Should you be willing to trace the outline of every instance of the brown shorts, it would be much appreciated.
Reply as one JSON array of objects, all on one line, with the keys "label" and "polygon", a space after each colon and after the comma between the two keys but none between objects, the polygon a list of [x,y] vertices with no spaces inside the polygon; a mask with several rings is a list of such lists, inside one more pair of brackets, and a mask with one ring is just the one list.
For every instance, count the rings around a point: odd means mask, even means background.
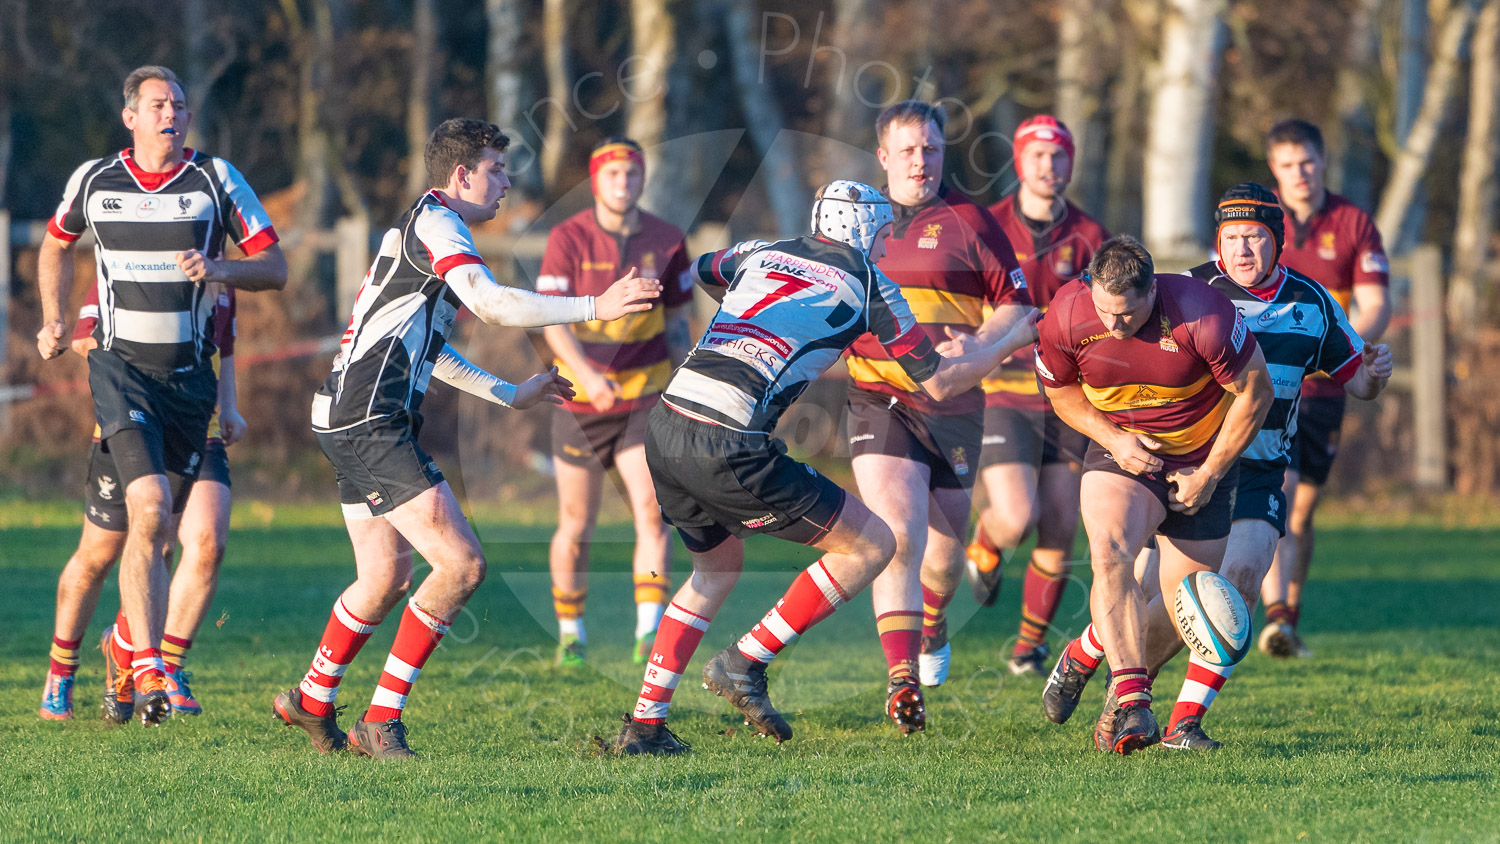
[{"label": "brown shorts", "polygon": [[977,474],[983,431],[981,412],[946,415],[923,414],[882,394],[851,388],[848,401],[848,433],[851,456],[878,454],[900,457],[928,466],[930,471],[929,489],[971,489]]},{"label": "brown shorts", "polygon": [[613,468],[618,454],[632,447],[644,445],[650,407],[640,408],[630,412],[594,414],[573,412],[560,407],[555,409],[552,436],[552,453],[555,458],[571,465],[586,467],[601,467],[606,471]]}]

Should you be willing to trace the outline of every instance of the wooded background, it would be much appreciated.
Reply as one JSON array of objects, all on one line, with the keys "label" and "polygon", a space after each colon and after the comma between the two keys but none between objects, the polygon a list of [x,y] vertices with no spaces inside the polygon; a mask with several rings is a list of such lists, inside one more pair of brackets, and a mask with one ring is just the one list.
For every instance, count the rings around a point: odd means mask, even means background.
[{"label": "wooded background", "polygon": [[[987,204],[1016,187],[1009,138],[1022,118],[1048,110],[1072,127],[1079,151],[1070,196],[1114,231],[1140,234],[1164,268],[1183,268],[1207,255],[1213,197],[1242,179],[1274,184],[1264,162],[1264,131],[1294,115],[1320,124],[1329,143],[1329,187],[1373,212],[1397,265],[1422,243],[1442,250],[1425,277],[1430,305],[1412,309],[1410,271],[1394,281],[1396,320],[1389,338],[1406,363],[1413,325],[1441,326],[1442,465],[1417,473],[1411,372],[1375,404],[1354,403],[1334,487],[1344,492],[1422,486],[1493,496],[1500,487],[1500,403],[1494,392],[1500,336],[1494,325],[1496,168],[1500,144],[1500,0],[995,0],[824,0],[817,2],[698,0],[364,0],[253,0],[241,3],[0,0],[0,222],[0,265],[9,269],[0,370],[0,486],[35,497],[77,494],[92,415],[76,355],[43,366],[33,348],[37,311],[34,244],[76,165],[129,144],[120,119],[122,77],[140,63],[166,63],[183,78],[195,117],[188,144],[234,161],[268,205],[293,269],[287,292],[240,297],[240,401],[252,434],[233,450],[237,487],[261,496],[323,495],[332,482],[305,423],[311,390],[328,372],[327,339],[343,325],[339,290],[357,284],[370,243],[425,187],[420,150],[433,125],[450,116],[486,117],[511,133],[512,192],[480,240],[499,276],[527,285],[545,229],[588,202],[586,153],[602,136],[626,133],[648,148],[647,207],[691,231],[694,245],[805,230],[812,187],[836,177],[875,180],[873,120],[881,107],[909,96],[943,103],[949,114],[948,184]],[[538,488],[534,453],[545,446],[547,414],[493,410],[434,389],[423,440],[460,469],[472,495],[512,500]],[[465,325],[475,359],[515,378],[541,365],[525,333]],[[818,389],[792,436],[803,454],[838,457],[837,384]],[[92,256],[79,249],[79,287],[92,279]]]}]

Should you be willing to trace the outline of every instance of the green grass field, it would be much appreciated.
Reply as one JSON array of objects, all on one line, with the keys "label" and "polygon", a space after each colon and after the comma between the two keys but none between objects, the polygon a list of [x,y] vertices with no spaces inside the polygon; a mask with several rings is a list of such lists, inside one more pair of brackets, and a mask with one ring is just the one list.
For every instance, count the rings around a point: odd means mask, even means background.
[{"label": "green grass field", "polygon": [[[750,734],[723,703],[685,680],[674,704],[672,726],[696,751],[677,760],[601,758],[593,736],[613,739],[641,676],[627,656],[633,618],[624,542],[599,541],[589,606],[590,668],[554,670],[543,528],[484,527],[491,577],[421,676],[407,712],[411,743],[425,758],[405,766],[314,753],[301,733],[273,723],[268,702],[303,673],[334,598],[352,576],[351,554],[341,528],[317,515],[238,512],[219,595],[191,654],[195,690],[207,713],[154,728],[107,728],[97,719],[102,660],[87,650],[74,723],[43,723],[36,714],[50,634],[56,574],[78,539],[76,523],[46,508],[7,521],[0,536],[4,620],[0,627],[0,840],[329,840],[1050,840],[1500,840],[1500,532],[1410,527],[1324,529],[1304,624],[1314,660],[1278,664],[1255,652],[1242,664],[1209,717],[1210,731],[1229,745],[1216,754],[1184,756],[1156,749],[1127,758],[1099,755],[1089,739],[1099,693],[1091,690],[1074,721],[1060,728],[1042,720],[1038,681],[1014,680],[1002,671],[1018,614],[1019,582],[1010,578],[997,608],[978,612],[965,591],[954,604],[954,679],[929,695],[929,732],[902,740],[882,716],[884,671],[867,597],[854,601],[785,654],[772,671],[772,696],[790,715],[797,737],[780,748]],[[752,543],[751,566],[688,674],[757,619],[813,555],[777,542]],[[366,705],[394,631],[394,622],[378,631],[342,684],[350,718]],[[1082,628],[1084,589],[1075,582],[1057,624],[1065,633]],[[1184,669],[1176,663],[1158,680],[1159,713],[1169,710]],[[118,601],[111,581],[100,610],[111,616]]]}]

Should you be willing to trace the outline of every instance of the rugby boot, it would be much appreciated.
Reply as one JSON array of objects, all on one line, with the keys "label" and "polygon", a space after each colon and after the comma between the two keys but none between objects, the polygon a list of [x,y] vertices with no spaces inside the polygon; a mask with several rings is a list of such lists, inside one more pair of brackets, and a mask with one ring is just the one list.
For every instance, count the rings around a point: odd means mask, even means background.
[{"label": "rugby boot", "polygon": [[948,639],[946,618],[944,618],[932,636],[922,635],[918,661],[919,677],[922,685],[933,687],[942,685],[948,677],[951,661],[951,646]]},{"label": "rugby boot", "polygon": [[1018,654],[1014,654],[1007,662],[1007,668],[1013,676],[1032,676],[1038,678],[1047,678],[1048,672],[1045,664],[1050,657],[1050,649],[1046,642]]},{"label": "rugby boot", "polygon": [[636,665],[644,665],[648,661],[653,648],[657,632],[653,631],[636,638],[635,645],[632,655],[632,663]]},{"label": "rugby boot", "polygon": [[200,715],[203,709],[194,697],[188,684],[191,677],[191,673],[179,667],[166,673],[166,679],[168,698],[174,714],[191,715]]},{"label": "rugby boot", "polygon": [[638,721],[627,714],[622,716],[624,723],[622,729],[613,746],[614,752],[621,755],[661,755],[665,756],[685,754],[691,751],[691,746],[679,738],[663,724],[649,724]]},{"label": "rugby boot", "polygon": [[1200,751],[1215,750],[1222,747],[1222,743],[1209,737],[1202,728],[1200,716],[1189,716],[1179,720],[1161,740],[1162,747],[1177,750],[1196,750]]},{"label": "rugby boot", "polygon": [[1097,721],[1093,733],[1096,749],[1103,754],[1113,752],[1114,740],[1119,710],[1119,705],[1113,689],[1112,676],[1106,676],[1106,692],[1103,708]]},{"label": "rugby boot", "polygon": [[173,714],[166,681],[162,675],[148,674],[136,685],[141,697],[138,713],[143,726],[152,726],[165,721]]},{"label": "rugby boot", "polygon": [[1123,756],[1161,742],[1160,730],[1153,713],[1149,707],[1140,705],[1117,708],[1114,716],[1115,726],[1113,751]]},{"label": "rugby boot", "polygon": [[975,599],[983,607],[993,606],[999,595],[1001,587],[1001,558],[998,553],[989,549],[977,538],[966,548],[965,571],[970,581]]},{"label": "rugby boot", "polygon": [[131,666],[116,663],[111,645],[115,627],[111,625],[104,630],[101,641],[101,648],[106,662],[105,683],[102,707],[104,721],[113,724],[124,724],[129,722],[134,714],[134,696],[135,690]]},{"label": "rugby boot", "polygon": [[1086,685],[1097,669],[1087,669],[1070,657],[1068,648],[1064,648],[1047,679],[1042,696],[1044,712],[1047,719],[1057,724],[1065,724],[1077,706]]},{"label": "rugby boot", "polygon": [[566,667],[579,667],[585,664],[586,644],[575,635],[569,634],[562,634],[556,652],[555,665]]},{"label": "rugby boot", "polygon": [[703,670],[703,687],[724,698],[744,716],[747,724],[753,727],[762,735],[772,737],[778,745],[792,737],[792,729],[785,719],[773,706],[768,696],[765,664],[745,657],[736,646],[732,645],[713,657]]},{"label": "rugby boot", "polygon": [[383,722],[375,722],[357,721],[348,733],[348,748],[358,754],[370,757],[379,761],[401,761],[418,758],[406,743],[406,727],[400,719],[390,719]]},{"label": "rugby boot", "polygon": [[75,681],[74,676],[62,676],[49,671],[47,675],[39,713],[41,718],[48,720],[71,720],[73,716],[73,689]]},{"label": "rugby boot", "polygon": [[924,697],[920,685],[911,681],[910,677],[902,677],[891,682],[888,686],[886,713],[895,723],[902,736],[925,730],[926,721]]},{"label": "rugby boot", "polygon": [[347,749],[347,734],[337,726],[337,713],[344,708],[340,706],[335,712],[326,716],[317,716],[302,707],[303,694],[299,688],[295,687],[278,694],[273,701],[273,714],[288,726],[301,728],[307,733],[313,746],[322,754]]},{"label": "rugby boot", "polygon": [[1292,657],[1300,659],[1305,659],[1313,657],[1313,653],[1304,643],[1295,627],[1293,627],[1290,633]]},{"label": "rugby boot", "polygon": [[1285,622],[1273,622],[1265,625],[1258,640],[1258,648],[1264,653],[1275,658],[1285,659],[1294,656],[1293,640],[1295,636],[1295,632],[1291,625]]}]

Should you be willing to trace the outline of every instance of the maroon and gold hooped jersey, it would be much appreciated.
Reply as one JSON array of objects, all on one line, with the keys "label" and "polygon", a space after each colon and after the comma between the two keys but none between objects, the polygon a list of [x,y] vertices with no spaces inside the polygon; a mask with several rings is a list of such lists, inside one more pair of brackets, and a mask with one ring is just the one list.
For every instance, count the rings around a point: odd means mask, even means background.
[{"label": "maroon and gold hooped jersey", "polygon": [[1236,380],[1258,346],[1230,298],[1193,277],[1158,273],[1156,303],[1137,334],[1122,340],[1112,337],[1096,314],[1089,285],[1081,281],[1070,282],[1059,292],[1039,326],[1036,367],[1042,383],[1053,388],[1080,383],[1089,402],[1124,430],[1148,434],[1164,443],[1159,455],[1168,470],[1199,464],[1208,455],[1233,398],[1222,386]]}]

